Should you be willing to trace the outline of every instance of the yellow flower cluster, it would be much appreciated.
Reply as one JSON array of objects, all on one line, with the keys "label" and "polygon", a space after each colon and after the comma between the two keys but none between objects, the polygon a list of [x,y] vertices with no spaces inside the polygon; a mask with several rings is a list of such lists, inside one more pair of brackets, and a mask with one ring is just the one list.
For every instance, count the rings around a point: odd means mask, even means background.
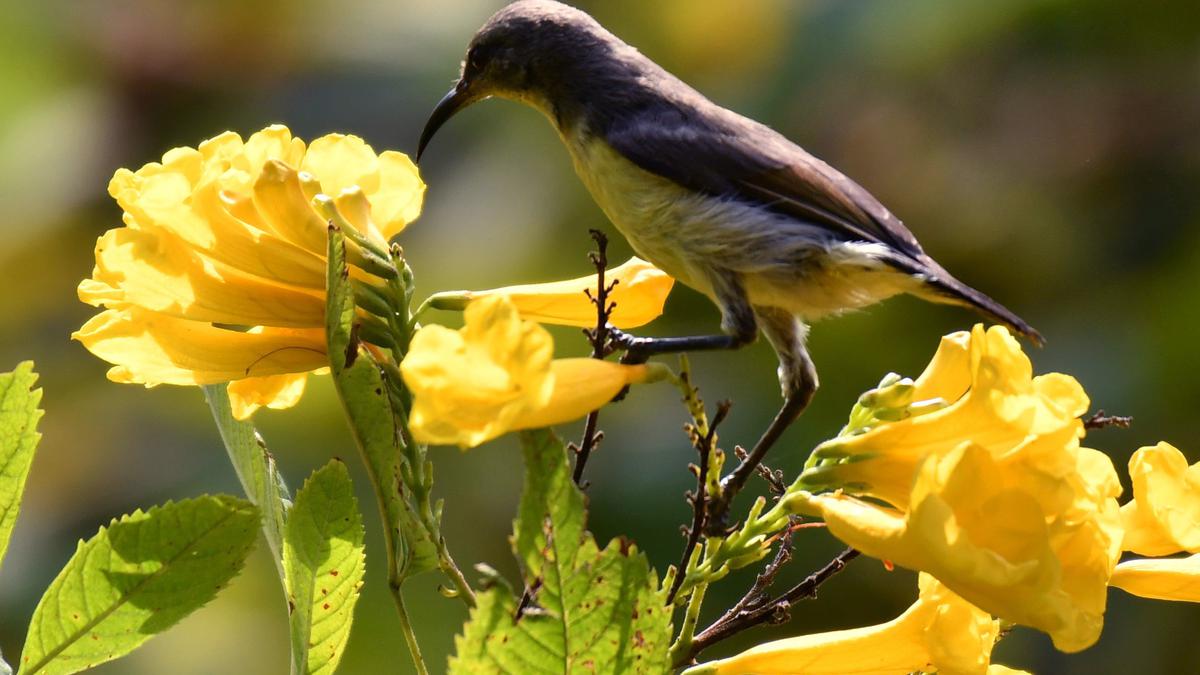
[{"label": "yellow flower cluster", "polygon": [[1112,462],[1102,453],[1079,446],[1084,429],[1078,417],[1087,410],[1088,399],[1075,379],[1057,373],[1033,377],[1030,362],[1004,327],[971,331],[946,337],[929,367],[907,392],[912,401],[921,403],[913,415],[832,440],[814,451],[819,463],[805,472],[800,483],[844,488],[824,495],[801,492],[792,497],[794,508],[823,518],[834,535],[867,554],[930,573],[964,599],[1002,618],[1041,629],[1064,651],[1079,651],[1095,642],[1102,628],[1107,582],[1119,557],[1123,530],[1116,498],[1121,490]]},{"label": "yellow flower cluster", "polygon": [[79,285],[80,300],[104,309],[72,335],[92,352],[115,366],[107,374],[114,382],[195,385],[227,382],[235,414],[244,419],[261,405],[276,408],[292,406],[302,394],[307,374],[327,364],[324,324],[327,222],[313,207],[312,200],[322,193],[344,220],[381,247],[420,214],[425,187],[408,156],[392,151],[377,154],[358,137],[331,133],[307,145],[282,126],[271,126],[244,140],[230,131],[194,147],[177,148],[135,172],[121,168],[112,179],[108,190],[123,210],[124,227],[107,231],[97,242],[94,275]]}]

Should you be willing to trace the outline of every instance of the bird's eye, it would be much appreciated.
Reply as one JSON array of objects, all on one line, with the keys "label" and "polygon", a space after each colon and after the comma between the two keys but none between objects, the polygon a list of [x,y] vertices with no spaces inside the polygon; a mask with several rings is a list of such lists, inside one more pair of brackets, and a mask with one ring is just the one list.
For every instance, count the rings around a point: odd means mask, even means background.
[{"label": "bird's eye", "polygon": [[476,72],[482,69],[483,63],[482,56],[478,48],[472,48],[467,55],[467,61],[469,69]]}]

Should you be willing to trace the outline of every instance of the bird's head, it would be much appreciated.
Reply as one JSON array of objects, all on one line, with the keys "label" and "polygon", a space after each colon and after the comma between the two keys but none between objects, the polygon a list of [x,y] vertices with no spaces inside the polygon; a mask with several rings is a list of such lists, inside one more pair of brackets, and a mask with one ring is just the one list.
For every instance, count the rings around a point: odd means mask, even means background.
[{"label": "bird's head", "polygon": [[418,159],[437,130],[456,113],[474,103],[494,96],[523,102],[554,116],[562,104],[574,100],[580,87],[585,86],[588,71],[606,63],[612,63],[611,51],[622,44],[584,12],[553,0],[518,0],[494,14],[475,35],[470,42],[458,81],[433,110],[421,135],[417,153]]}]

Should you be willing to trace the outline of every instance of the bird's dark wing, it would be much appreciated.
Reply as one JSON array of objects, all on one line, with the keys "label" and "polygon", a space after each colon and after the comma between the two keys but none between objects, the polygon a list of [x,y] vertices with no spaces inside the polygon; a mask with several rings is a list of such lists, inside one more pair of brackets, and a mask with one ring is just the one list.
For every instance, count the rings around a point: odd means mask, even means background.
[{"label": "bird's dark wing", "polygon": [[752,202],[809,223],[821,225],[845,240],[884,244],[888,249],[887,262],[900,269],[923,278],[928,288],[945,301],[972,306],[987,316],[1004,323],[1041,345],[1042,336],[1025,321],[987,296],[959,281],[926,254],[908,229],[863,187],[769,128],[717,106],[689,91],[677,88],[687,105],[650,105],[640,114],[608,119],[602,132],[614,150],[641,168],[698,192]]},{"label": "bird's dark wing", "polygon": [[807,222],[823,225],[845,239],[885,244],[902,257],[917,262],[926,258],[918,242],[902,223],[866,190],[836,170],[767,127],[710,104],[692,113],[673,107],[655,106],[640,114],[610,121],[604,136],[616,151],[643,169],[698,192],[753,202]]}]

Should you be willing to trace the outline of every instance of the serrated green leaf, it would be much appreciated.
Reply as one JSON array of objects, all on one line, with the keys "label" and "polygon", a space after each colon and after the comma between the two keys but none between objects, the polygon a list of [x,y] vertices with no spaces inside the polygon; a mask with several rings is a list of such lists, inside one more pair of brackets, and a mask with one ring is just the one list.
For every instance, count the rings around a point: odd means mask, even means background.
[{"label": "serrated green leaf", "polygon": [[9,373],[0,374],[0,563],[2,563],[12,534],[35,449],[41,436],[36,430],[37,424],[44,412],[38,408],[42,395],[42,389],[31,389],[39,376],[33,371],[33,362],[27,361],[19,364],[15,370]]},{"label": "serrated green leaf", "polygon": [[288,511],[291,507],[290,494],[281,474],[277,470],[275,461],[252,424],[233,418],[226,384],[204,386],[203,390],[226,450],[247,497],[263,513],[262,530],[281,580],[284,576],[282,563],[283,553],[283,535]]},{"label": "serrated green leaf", "polygon": [[326,325],[332,377],[352,430],[375,484],[389,487],[383,491],[383,509],[391,530],[396,535],[395,552],[401,576],[411,576],[438,566],[437,550],[433,540],[405,495],[406,491],[401,478],[400,437],[388,387],[370,353],[360,347],[354,338],[355,303],[346,263],[344,236],[333,228],[329,234]]},{"label": "serrated green leaf", "polygon": [[157,633],[161,632],[210,600],[240,570],[255,541],[260,512],[249,502],[228,495],[201,497],[135,512],[111,523],[86,542],[82,543],[40,600],[30,624],[20,668],[21,675],[73,673],[125,655]]},{"label": "serrated green leaf", "polygon": [[657,588],[657,580],[645,557],[626,541],[614,540],[601,552],[585,528],[584,498],[572,481],[566,451],[561,441],[548,431],[522,434],[527,480],[514,527],[513,549],[526,568],[526,585],[534,590],[531,600],[517,619],[517,600],[506,590],[497,586],[481,594],[462,635],[456,638],[456,654],[450,661],[451,674],[556,675],[566,673],[662,673],[671,671],[667,655],[671,636],[670,615]]},{"label": "serrated green leaf", "polygon": [[298,493],[286,529],[284,560],[289,599],[292,607],[291,630],[293,650],[299,649],[292,657],[299,673],[334,673],[347,641],[364,573],[363,524],[350,475],[342,462],[334,460],[309,477]]}]

